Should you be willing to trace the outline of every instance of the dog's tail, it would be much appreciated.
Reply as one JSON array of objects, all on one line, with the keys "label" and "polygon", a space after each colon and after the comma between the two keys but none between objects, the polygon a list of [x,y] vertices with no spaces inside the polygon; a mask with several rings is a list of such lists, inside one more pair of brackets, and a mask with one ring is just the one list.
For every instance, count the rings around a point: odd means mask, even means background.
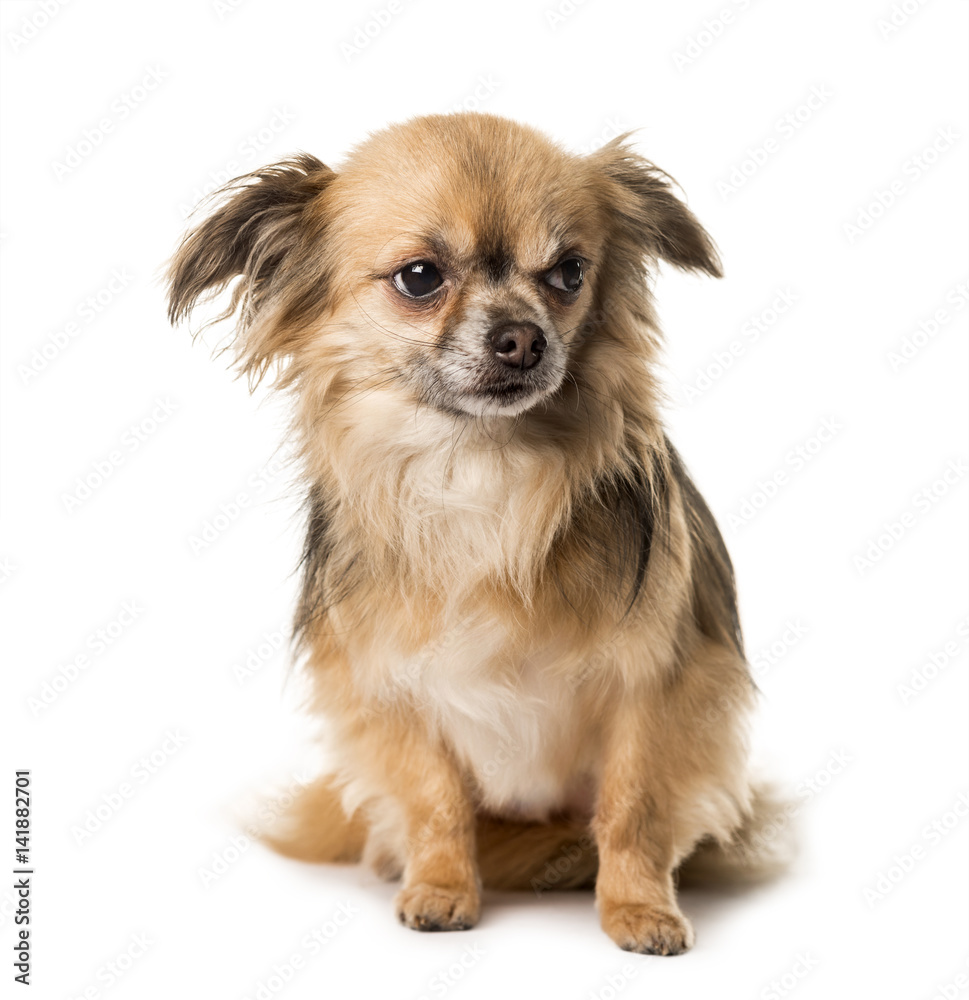
[{"label": "dog's tail", "polygon": [[[499,890],[530,890],[541,896],[546,891],[594,887],[599,859],[594,838],[586,823],[560,821],[548,823],[513,822],[479,815],[476,832],[478,864],[483,886]],[[752,808],[729,841],[703,840],[677,870],[680,885],[717,885],[760,882],[776,876],[789,865],[792,854],[792,805],[767,784],[755,787]],[[280,854],[309,862],[354,863],[362,859],[369,827],[360,810],[348,818],[333,778],[326,776],[307,786],[284,817],[261,834],[261,839]]]},{"label": "dog's tail", "polygon": [[729,840],[708,839],[700,842],[678,869],[678,883],[685,886],[707,886],[748,884],[767,881],[779,875],[790,866],[796,852],[794,823],[797,805],[768,782],[757,782],[752,789],[752,804],[740,826],[735,829]]},{"label": "dog's tail", "polygon": [[271,823],[257,830],[259,838],[277,852],[287,857],[310,862],[351,863],[361,860],[367,832],[366,824],[359,811],[349,818],[342,804],[339,788],[331,776],[325,775],[306,785],[297,794],[282,816],[274,815]]}]

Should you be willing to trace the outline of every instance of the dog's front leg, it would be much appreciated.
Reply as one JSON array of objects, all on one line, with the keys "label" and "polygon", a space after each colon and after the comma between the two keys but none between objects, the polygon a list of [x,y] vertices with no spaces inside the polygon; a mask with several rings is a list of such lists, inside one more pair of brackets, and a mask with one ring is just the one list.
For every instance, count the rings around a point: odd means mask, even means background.
[{"label": "dog's front leg", "polygon": [[603,929],[625,950],[670,956],[688,950],[693,944],[693,930],[677,906],[673,870],[705,836],[728,838],[745,817],[750,793],[746,762],[746,719],[755,694],[746,663],[736,650],[704,640],[667,677],[642,684],[624,694],[607,726],[594,828],[598,843],[600,866],[595,890]]},{"label": "dog's front leg", "polygon": [[674,854],[673,805],[667,777],[662,770],[671,762],[651,752],[651,733],[646,732],[650,714],[634,695],[619,706],[606,743],[594,826],[599,854],[599,869],[596,885],[596,903],[604,931],[624,950],[648,954],[673,955],[689,950],[693,942],[693,930],[677,906],[673,877]]},{"label": "dog's front leg", "polygon": [[468,929],[477,923],[480,913],[480,886],[476,868],[474,835],[475,827],[474,810],[456,765],[444,748],[416,739],[411,732],[409,738],[393,744],[385,743],[394,796],[402,808],[405,824],[403,887],[394,902],[399,920],[410,928],[427,931]]}]

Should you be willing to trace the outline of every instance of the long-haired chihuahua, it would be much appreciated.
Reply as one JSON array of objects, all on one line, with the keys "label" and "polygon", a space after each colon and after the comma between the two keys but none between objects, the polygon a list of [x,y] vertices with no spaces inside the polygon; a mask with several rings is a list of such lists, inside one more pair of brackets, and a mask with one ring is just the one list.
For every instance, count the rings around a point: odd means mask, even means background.
[{"label": "long-haired chihuahua", "polygon": [[312,710],[324,718],[338,764],[306,792],[273,843],[292,857],[368,863],[383,877],[403,879],[395,905],[400,922],[419,930],[464,930],[479,921],[481,888],[594,887],[602,928],[623,949],[671,956],[691,947],[694,932],[677,905],[676,879],[692,868],[748,868],[769,800],[748,777],[746,723],[755,693],[742,646],[732,567],[716,524],[661,426],[656,366],[659,340],[649,283],[658,261],[719,277],[722,268],[711,240],[663,173],[619,138],[589,156],[572,155],[533,129],[489,114],[425,116],[378,132],[353,151],[337,172],[305,153],[235,180],[180,246],[170,266],[170,319],[183,320],[202,296],[233,286],[223,318],[235,317],[238,366],[256,382],[270,371],[295,400],[294,432],[307,488],[308,521],[295,630],[312,684]]}]

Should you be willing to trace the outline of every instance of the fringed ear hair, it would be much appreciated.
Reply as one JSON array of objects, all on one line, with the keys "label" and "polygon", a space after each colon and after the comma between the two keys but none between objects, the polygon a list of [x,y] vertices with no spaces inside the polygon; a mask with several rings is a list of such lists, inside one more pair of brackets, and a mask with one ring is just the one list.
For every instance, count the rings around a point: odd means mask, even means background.
[{"label": "fringed ear hair", "polygon": [[293,304],[283,302],[288,276],[298,270],[305,256],[304,243],[308,230],[305,212],[336,176],[326,165],[306,153],[233,180],[215,196],[223,200],[209,216],[186,235],[169,265],[168,317],[173,324],[185,319],[205,293],[218,294],[237,276],[243,278],[233,290],[231,301],[220,320],[237,313],[237,349],[243,370],[259,379],[274,359],[285,353],[294,330],[278,312],[293,313]]},{"label": "fringed ear hair", "polygon": [[609,203],[618,216],[619,225],[639,244],[643,253],[669,262],[683,269],[703,271],[715,277],[722,277],[721,263],[714,243],[690,210],[673,192],[671,178],[664,172],[634,152],[627,143],[628,134],[611,141],[588,158],[607,183]]}]

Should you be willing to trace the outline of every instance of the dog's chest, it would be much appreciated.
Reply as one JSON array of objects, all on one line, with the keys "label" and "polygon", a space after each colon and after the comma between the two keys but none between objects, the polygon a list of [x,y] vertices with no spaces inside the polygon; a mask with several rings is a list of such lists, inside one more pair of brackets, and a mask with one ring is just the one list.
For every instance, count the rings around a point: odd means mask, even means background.
[{"label": "dog's chest", "polygon": [[499,627],[483,628],[470,628],[424,661],[413,674],[412,697],[473,778],[481,806],[493,813],[511,818],[544,819],[552,813],[588,814],[592,806],[592,767],[595,739],[575,685],[576,671],[567,669],[561,650],[549,648],[517,658],[511,654]]}]

